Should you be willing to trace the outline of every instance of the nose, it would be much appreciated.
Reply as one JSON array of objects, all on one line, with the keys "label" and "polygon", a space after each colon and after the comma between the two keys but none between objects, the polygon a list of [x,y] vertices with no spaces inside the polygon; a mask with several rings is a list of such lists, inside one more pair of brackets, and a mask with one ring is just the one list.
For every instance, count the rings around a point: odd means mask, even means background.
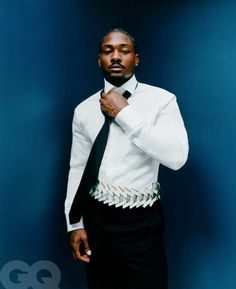
[{"label": "nose", "polygon": [[118,50],[114,50],[112,54],[112,56],[111,60],[113,61],[117,61],[121,59],[121,56]]}]

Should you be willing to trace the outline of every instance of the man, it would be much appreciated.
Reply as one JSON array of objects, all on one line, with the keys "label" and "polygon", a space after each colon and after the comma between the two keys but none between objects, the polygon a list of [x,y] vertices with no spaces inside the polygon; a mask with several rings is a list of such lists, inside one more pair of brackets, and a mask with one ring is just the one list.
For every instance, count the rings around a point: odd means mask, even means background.
[{"label": "man", "polygon": [[[159,165],[161,164],[175,170],[183,166],[187,159],[188,151],[188,142],[185,127],[174,95],[160,88],[137,82],[133,71],[139,62],[139,56],[134,39],[130,34],[121,29],[115,29],[105,35],[100,45],[99,63],[105,79],[104,89],[96,93],[81,103],[75,110],[73,122],[73,138],[67,196],[65,204],[65,211],[72,250],[75,259],[87,263],[89,289],[167,289],[167,271],[163,240],[164,226],[160,203],[160,188],[157,181]],[[89,173],[95,170],[96,156],[103,145],[105,150],[101,153],[101,160],[98,164],[96,182],[90,189]],[[106,138],[102,132],[107,119],[109,120]],[[84,193],[88,185],[90,192]],[[77,209],[80,202],[82,209]]]}]

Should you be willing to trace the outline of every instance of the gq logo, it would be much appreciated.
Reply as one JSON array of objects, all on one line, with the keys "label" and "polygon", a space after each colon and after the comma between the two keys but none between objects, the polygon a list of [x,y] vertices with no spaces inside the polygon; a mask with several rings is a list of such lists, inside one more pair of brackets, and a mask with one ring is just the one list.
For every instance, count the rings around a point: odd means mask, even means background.
[{"label": "gq logo", "polygon": [[0,273],[0,279],[2,284],[5,289],[60,289],[58,285],[59,285],[61,279],[61,275],[60,271],[58,267],[55,263],[45,260],[39,261],[30,266],[26,263],[22,261],[18,260],[14,260],[5,264],[2,269]]}]

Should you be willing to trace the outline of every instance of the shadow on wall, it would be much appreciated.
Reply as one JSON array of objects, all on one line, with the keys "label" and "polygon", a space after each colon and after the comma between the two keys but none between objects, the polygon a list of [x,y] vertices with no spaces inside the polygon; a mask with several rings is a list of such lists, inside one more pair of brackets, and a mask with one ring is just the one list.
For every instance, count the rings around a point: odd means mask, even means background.
[{"label": "shadow on wall", "polygon": [[217,225],[217,217],[215,205],[211,198],[211,192],[218,190],[213,184],[207,180],[203,169],[203,165],[199,163],[199,160],[189,158],[187,164],[178,172],[169,170],[162,167],[159,178],[162,185],[162,198],[166,222],[166,244],[169,272],[169,278],[170,288],[177,289],[181,289],[198,288],[197,282],[199,281],[202,269],[202,265],[208,261],[214,253],[215,247],[219,243],[220,235],[220,231]]}]

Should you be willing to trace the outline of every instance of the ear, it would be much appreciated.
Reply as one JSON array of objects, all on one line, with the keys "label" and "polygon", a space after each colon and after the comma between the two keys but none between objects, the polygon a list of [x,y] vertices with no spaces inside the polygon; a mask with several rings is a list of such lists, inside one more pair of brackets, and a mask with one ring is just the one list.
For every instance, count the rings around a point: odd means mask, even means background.
[{"label": "ear", "polygon": [[139,62],[139,54],[136,54],[135,57],[135,66],[138,66]]},{"label": "ear", "polygon": [[98,63],[99,67],[101,67],[100,54],[98,57]]}]

